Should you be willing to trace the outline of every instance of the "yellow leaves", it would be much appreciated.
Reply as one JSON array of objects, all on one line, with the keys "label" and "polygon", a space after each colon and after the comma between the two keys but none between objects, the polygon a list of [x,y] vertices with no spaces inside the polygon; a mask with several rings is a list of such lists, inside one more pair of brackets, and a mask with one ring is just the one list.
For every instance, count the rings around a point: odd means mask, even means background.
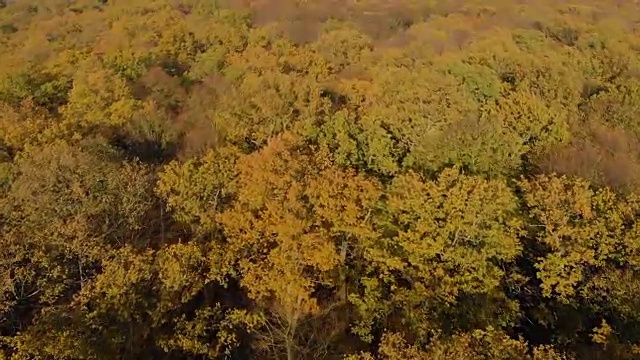
[{"label": "yellow leaves", "polygon": [[306,204],[301,201],[304,196],[313,208],[311,221],[318,224],[324,221],[330,231],[339,231],[356,227],[366,222],[367,211],[363,210],[371,207],[380,194],[379,185],[350,170],[342,170],[331,164],[331,157],[325,148],[308,154],[302,147],[297,150],[296,140],[287,135],[271,142],[267,148],[240,161],[237,167],[241,173],[239,180],[239,197],[254,209],[266,206],[275,212],[280,203],[287,204],[288,208],[296,212],[295,216],[304,216]]},{"label": "yellow leaves", "polygon": [[228,69],[241,72],[237,81],[237,85],[221,96],[216,113],[216,121],[222,124],[228,138],[233,144],[241,144],[246,141],[250,147],[265,144],[270,138],[287,131],[302,133],[329,110],[329,101],[322,96],[322,87],[316,80],[309,76],[299,76],[286,61],[281,65],[275,65],[267,69],[253,69],[253,64],[242,64],[247,60],[241,59],[233,62]]},{"label": "yellow leaves", "polygon": [[379,349],[381,357],[387,360],[426,360],[428,355],[417,347],[409,345],[400,333],[385,333],[383,336]]},{"label": "yellow leaves", "polygon": [[556,297],[565,302],[569,302],[571,297],[575,294],[575,287],[583,278],[583,262],[589,262],[589,259],[593,259],[593,256],[584,257],[579,253],[570,253],[568,257],[566,254],[552,254],[546,256],[543,261],[535,265],[538,270],[537,276],[542,282],[541,287],[543,295],[549,297]]},{"label": "yellow leaves", "polygon": [[264,321],[260,314],[253,314],[237,309],[224,309],[219,303],[214,306],[198,309],[192,319],[182,318],[176,321],[175,332],[161,341],[161,346],[166,350],[181,350],[194,355],[199,355],[211,359],[217,359],[224,355],[229,356],[232,349],[239,345],[240,341],[239,334],[242,330],[250,332],[255,328],[260,326]]},{"label": "yellow leaves", "polygon": [[449,338],[438,336],[425,348],[410,344],[401,333],[386,332],[382,337],[378,350],[378,355],[374,358],[371,354],[363,353],[344,358],[348,360],[447,360],[451,359],[464,360],[474,360],[478,359],[497,360],[568,360],[566,357],[545,346],[535,347],[532,355],[529,351],[528,344],[522,340],[512,339],[503,332],[490,327],[484,330],[476,330],[472,332],[453,336]]},{"label": "yellow leaves", "polygon": [[364,341],[370,343],[373,339],[371,332],[372,327],[379,321],[384,318],[386,314],[390,311],[393,305],[385,301],[383,286],[383,280],[373,277],[365,277],[359,279],[362,289],[359,293],[349,294],[349,302],[357,309],[360,314],[360,318],[352,324],[352,332],[360,337]]},{"label": "yellow leaves", "polygon": [[129,121],[133,116],[136,104],[125,81],[115,74],[103,69],[86,68],[79,71],[74,79],[73,86],[69,96],[69,103],[63,108],[63,115],[67,124],[80,130],[96,126],[117,126],[122,125]]},{"label": "yellow leaves", "polygon": [[632,209],[623,201],[619,200],[609,189],[605,188],[594,192],[587,181],[578,179],[571,179],[566,177],[540,176],[533,181],[521,183],[526,193],[525,198],[528,204],[532,207],[530,214],[535,218],[542,222],[548,235],[549,245],[554,246],[555,236],[571,236],[571,231],[579,232],[586,236],[592,236],[599,233],[605,235],[608,231],[618,235],[622,230],[622,226],[627,217],[631,216]]},{"label": "yellow leaves", "polygon": [[156,187],[156,193],[166,200],[169,209],[173,211],[176,219],[182,222],[198,225],[202,230],[207,231],[214,229],[216,225],[216,213],[224,207],[229,197],[235,190],[235,162],[239,154],[234,148],[223,148],[210,151],[201,158],[192,159],[182,164],[176,161],[165,166],[159,175],[159,180]]},{"label": "yellow leaves", "polygon": [[[157,50],[161,57],[174,60],[182,64],[188,64],[193,62],[198,51],[199,44],[192,33],[182,25],[172,25],[171,26],[164,28],[158,40],[157,38]],[[176,24],[172,20],[171,23]]]},{"label": "yellow leaves", "polygon": [[[611,325],[596,329],[595,343],[619,333],[622,342],[633,340],[640,304],[636,299],[640,258],[639,200],[581,180],[551,176],[532,177],[515,184],[512,175],[534,171],[531,160],[552,145],[574,144],[569,129],[582,118],[597,131],[584,131],[598,148],[586,157],[597,165],[592,172],[621,169],[633,173],[640,92],[634,56],[638,36],[614,19],[603,22],[589,17],[614,14],[572,5],[539,6],[457,1],[307,1],[281,1],[296,17],[261,27],[250,15],[220,8],[215,1],[185,0],[76,1],[72,6],[58,0],[31,5],[10,4],[12,13],[0,13],[0,46],[4,52],[0,74],[0,145],[7,147],[1,174],[0,219],[0,333],[17,333],[22,324],[36,353],[23,356],[71,358],[236,357],[228,349],[247,341],[256,349],[287,347],[289,358],[332,357],[348,348],[360,348],[346,330],[379,347],[368,359],[558,359],[550,349],[533,349],[494,330],[468,331],[494,324],[531,336],[545,326],[541,341],[565,342],[563,312],[573,304],[588,320],[606,318]],[[154,167],[118,161],[146,147],[170,155],[181,144],[196,151],[173,162],[161,155]],[[333,17],[316,41],[302,45],[282,37],[282,28],[321,28],[325,17]],[[372,31],[382,36],[394,32],[392,40],[371,39],[356,27],[371,28],[377,24],[389,25]],[[569,339],[588,340],[590,321],[582,321]],[[539,23],[524,30],[499,28],[523,21]],[[255,8],[274,11],[280,5],[261,0]],[[426,347],[440,328],[449,333]]]},{"label": "yellow leaves", "polygon": [[[191,21],[187,23],[190,31],[194,33],[196,39],[200,42],[210,46],[210,49],[221,47],[227,52],[241,51],[246,46],[249,29],[249,17],[245,14],[224,9],[214,9],[212,14],[203,14],[196,17]],[[211,19],[212,15],[215,16],[215,21]]]},{"label": "yellow leaves", "polygon": [[526,145],[538,147],[546,148],[556,143],[563,142],[568,138],[569,125],[571,120],[565,108],[552,104],[546,102],[538,96],[527,89],[519,89],[497,100],[495,107],[490,107],[486,110],[486,115],[496,119],[492,121],[500,120],[509,128],[513,130],[522,140]]},{"label": "yellow leaves", "polygon": [[6,145],[15,149],[21,149],[28,144],[37,144],[41,134],[54,120],[47,116],[46,111],[35,104],[32,99],[27,99],[22,102],[20,109],[16,110],[4,103],[0,104],[0,139]]},{"label": "yellow leaves", "polygon": [[635,265],[626,269],[617,269],[610,266],[597,274],[589,278],[585,285],[578,289],[580,297],[587,299],[594,304],[594,308],[601,311],[614,311],[620,319],[624,319],[628,321],[635,321],[639,318],[640,300],[637,296],[637,289],[640,284],[640,280]]},{"label": "yellow leaves", "polygon": [[637,135],[640,131],[637,122],[635,121],[637,112],[640,107],[640,81],[635,78],[622,78],[610,84],[604,83],[600,86],[600,91],[592,95],[586,105],[588,118],[603,124],[609,124],[620,127]]},{"label": "yellow leaves", "polygon": [[[411,174],[397,177],[390,189],[390,195],[388,201],[388,211],[397,230],[397,237],[391,241],[403,248],[407,261],[414,266],[428,266],[415,275],[429,279],[427,275],[422,273],[443,260],[445,268],[456,263],[462,269],[471,266],[458,275],[470,272],[465,276],[473,276],[474,271],[489,271],[484,276],[480,275],[476,281],[492,283],[491,277],[495,275],[486,261],[490,259],[507,261],[514,258],[519,252],[520,246],[517,239],[521,226],[520,222],[515,216],[515,199],[505,184],[499,181],[488,181],[462,175],[458,170],[445,170],[435,182],[425,182],[415,175]],[[483,289],[470,284],[469,291]]]},{"label": "yellow leaves", "polygon": [[[200,43],[184,19],[184,14],[177,11],[172,11],[158,3],[153,4],[144,4],[154,8],[160,7],[160,9],[139,9],[140,13],[136,14],[135,10],[127,14],[118,14],[114,12],[109,12],[111,26],[95,44],[94,48],[97,53],[114,54],[120,53],[133,55],[134,58],[146,58],[167,64],[176,65],[183,67],[193,62],[200,47]],[[132,7],[123,10],[131,10],[136,7]]]},{"label": "yellow leaves", "polygon": [[46,244],[57,244],[57,250],[70,252],[84,258],[101,258],[106,248],[113,246],[125,240],[134,243],[138,240],[136,233],[140,227],[139,222],[153,204],[148,183],[150,174],[140,164],[109,164],[100,157],[64,143],[57,143],[36,149],[29,147],[17,159],[16,176],[8,195],[12,208],[6,220],[11,224],[11,237],[29,239],[39,246]]},{"label": "yellow leaves", "polygon": [[477,113],[478,107],[471,94],[467,92],[457,79],[452,76],[440,73],[431,68],[415,65],[414,69],[403,66],[376,66],[369,72],[373,79],[374,91],[368,94],[366,106],[363,110],[359,126],[366,139],[362,147],[373,161],[368,167],[391,175],[397,170],[388,164],[389,159],[396,164],[403,164],[408,167],[432,170],[437,170],[448,164],[447,157],[450,149],[436,149],[434,144],[448,143],[442,138],[448,128],[464,127],[463,120],[474,118]]},{"label": "yellow leaves", "polygon": [[205,269],[207,265],[205,255],[199,247],[193,243],[182,244],[181,243],[170,245],[159,252],[156,260],[157,262],[159,280],[161,293],[171,299],[170,304],[174,304],[173,294],[180,294],[179,299],[180,302],[186,302],[192,298],[202,287],[207,279],[202,278],[202,274],[206,274]]},{"label": "yellow leaves", "polygon": [[412,331],[412,335],[422,339],[433,325],[435,315],[430,309],[452,306],[465,296],[486,295],[497,289],[504,279],[503,264],[513,261],[522,249],[517,237],[522,233],[522,223],[517,214],[517,200],[503,181],[489,180],[462,174],[458,169],[447,169],[435,180],[426,180],[413,173],[396,176],[386,191],[383,213],[374,214],[374,222],[378,235],[364,239],[360,245],[363,249],[364,261],[370,274],[379,278],[374,281],[362,282],[363,290],[362,299],[352,298],[352,302],[362,314],[363,320],[358,333],[367,335],[366,322],[374,314],[382,318],[394,308],[402,312],[402,323]]},{"label": "yellow leaves", "polygon": [[637,208],[634,203],[617,197],[611,190],[605,188],[593,191],[587,181],[565,177],[539,176],[530,181],[523,181],[520,185],[524,192],[524,198],[529,208],[529,213],[536,231],[538,241],[548,246],[549,253],[535,264],[539,271],[538,276],[542,281],[542,288],[545,296],[556,296],[563,301],[569,302],[580,283],[584,280],[585,273],[593,273],[593,269],[601,269],[611,262],[625,262],[632,259],[623,260],[621,254],[637,252],[637,241],[633,240],[636,227],[630,228],[628,224],[632,222]]},{"label": "yellow leaves", "polygon": [[312,45],[314,50],[318,52],[328,63],[331,67],[331,72],[338,73],[348,66],[361,63],[362,59],[366,56],[372,45],[372,40],[357,30],[348,28],[337,28],[326,32]]},{"label": "yellow leaves", "polygon": [[111,51],[101,56],[102,60],[106,67],[112,69],[117,73],[127,79],[137,79],[144,74],[150,60],[152,60],[150,54],[145,54],[141,55],[137,54],[131,50],[121,50],[119,51]]},{"label": "yellow leaves", "polygon": [[238,172],[236,202],[218,217],[227,237],[223,256],[239,260],[240,281],[250,296],[272,315],[293,327],[304,318],[316,315],[321,308],[313,293],[320,287],[330,288],[338,284],[337,270],[344,260],[338,251],[340,244],[357,244],[363,239],[375,235],[368,229],[372,208],[380,195],[379,184],[353,172],[335,167],[327,149],[310,149],[294,136],[286,135],[272,140],[267,147],[255,153],[240,158],[237,164]]},{"label": "yellow leaves", "polygon": [[[525,198],[529,204],[533,207],[530,211],[531,215],[540,219],[547,231],[552,233],[570,221],[570,213],[575,211],[590,212],[590,200],[593,194],[589,186],[588,182],[577,179],[571,182],[566,178],[561,178],[542,176],[534,182],[523,182],[522,185],[526,193]],[[585,202],[588,207],[585,207]]]},{"label": "yellow leaves", "polygon": [[[107,322],[105,326],[116,326],[120,323],[136,322],[147,327],[163,326],[168,322],[176,322],[176,335],[164,345],[174,347],[186,347],[197,346],[192,351],[200,351],[203,347],[197,347],[198,342],[196,338],[207,333],[213,328],[217,328],[222,320],[219,315],[223,315],[223,310],[217,309],[220,313],[210,313],[207,308],[197,311],[195,319],[188,321],[170,316],[182,304],[190,303],[200,293],[209,281],[207,277],[208,270],[204,252],[194,243],[182,244],[178,243],[162,247],[156,251],[149,250],[137,251],[130,246],[112,252],[102,261],[100,273],[86,285],[76,297],[74,305],[83,309],[76,315],[83,316],[84,320],[99,326],[108,318],[116,321]],[[190,334],[195,337],[190,340],[183,337]],[[215,320],[215,323],[199,322],[204,320]]]},{"label": "yellow leaves", "polygon": [[375,358],[369,353],[363,353],[365,352],[357,354],[345,356],[344,359],[345,360],[375,360]]},{"label": "yellow leaves", "polygon": [[237,167],[241,175],[239,179],[239,196],[244,199],[251,208],[260,208],[270,199],[278,201],[285,200],[286,192],[297,190],[290,185],[296,180],[291,175],[302,171],[305,162],[295,161],[295,147],[299,140],[288,133],[271,141],[269,145],[260,151],[240,160]]},{"label": "yellow leaves", "polygon": [[[333,166],[322,169],[321,175],[317,177],[306,186],[305,192],[314,205],[315,212],[320,219],[333,227],[333,232],[341,231],[352,232],[358,232],[364,235],[367,231],[367,223],[371,220],[372,210],[381,194],[380,185],[373,181],[357,174],[352,170],[342,170]],[[319,154],[326,154],[325,150]]]},{"label": "yellow leaves", "polygon": [[606,345],[611,334],[613,330],[607,323],[604,319],[600,326],[594,328],[591,337],[592,341],[598,344],[602,345]]},{"label": "yellow leaves", "polygon": [[141,315],[137,310],[139,306],[148,300],[139,297],[133,284],[147,284],[151,281],[153,274],[153,253],[149,251],[142,253],[136,253],[128,247],[115,252],[112,258],[103,263],[103,272],[79,296],[77,301],[84,303],[91,301],[93,311],[91,317],[112,314],[119,316],[124,320],[132,320]]},{"label": "yellow leaves", "polygon": [[435,173],[443,167],[455,164],[466,168],[471,174],[484,175],[492,178],[509,176],[520,169],[522,157],[526,149],[521,138],[503,123],[492,118],[479,117],[481,118],[468,118],[449,124],[442,130],[422,140],[421,145],[416,148],[411,156],[405,160],[406,164],[414,169]]}]

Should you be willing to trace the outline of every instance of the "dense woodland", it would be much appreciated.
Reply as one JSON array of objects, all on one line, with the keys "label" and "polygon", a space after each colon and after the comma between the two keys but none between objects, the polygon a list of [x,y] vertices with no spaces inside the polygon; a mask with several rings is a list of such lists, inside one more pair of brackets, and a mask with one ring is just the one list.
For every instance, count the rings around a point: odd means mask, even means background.
[{"label": "dense woodland", "polygon": [[137,0],[0,0],[0,359],[201,359],[498,360],[640,359],[640,4],[632,0]]}]

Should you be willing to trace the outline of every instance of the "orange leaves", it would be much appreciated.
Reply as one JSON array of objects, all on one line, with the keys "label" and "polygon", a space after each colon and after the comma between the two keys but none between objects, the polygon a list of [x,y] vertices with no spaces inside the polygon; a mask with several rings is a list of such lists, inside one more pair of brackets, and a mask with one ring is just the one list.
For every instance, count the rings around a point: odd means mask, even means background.
[{"label": "orange leaves", "polygon": [[41,134],[47,127],[51,126],[54,120],[49,117],[44,109],[40,108],[30,99],[25,99],[18,110],[14,109],[7,104],[3,103],[0,104],[0,139],[6,145],[15,149],[20,149],[29,144],[37,144]]},{"label": "orange leaves", "polygon": [[[268,322],[282,333],[270,341],[284,342],[289,350],[293,351],[293,343],[298,337],[296,329],[303,320],[320,315],[322,308],[336,296],[335,291],[346,280],[340,275],[345,266],[345,254],[339,251],[349,245],[356,246],[366,238],[376,236],[370,227],[371,212],[380,195],[380,187],[376,182],[354,172],[336,167],[326,148],[310,148],[295,136],[286,134],[272,140],[264,149],[238,159],[237,191],[234,204],[218,216],[226,237],[222,256],[238,261],[239,281],[250,296],[269,317]],[[323,289],[327,294],[319,298],[315,291]]]},{"label": "orange leaves", "polygon": [[289,296],[280,282],[298,287],[299,297],[308,298],[316,283],[323,280],[324,274],[340,264],[336,244],[341,236],[356,236],[361,233],[372,205],[379,195],[378,185],[352,172],[338,169],[332,163],[326,150],[308,151],[293,137],[286,135],[272,141],[265,149],[241,159],[238,164],[238,185],[237,200],[233,207],[219,216],[228,237],[228,249],[231,253],[238,252],[237,256],[253,253],[257,255],[243,262],[243,268],[251,278],[244,278],[244,283],[250,290],[255,287],[262,288],[254,296],[259,297],[274,295],[282,302]]}]

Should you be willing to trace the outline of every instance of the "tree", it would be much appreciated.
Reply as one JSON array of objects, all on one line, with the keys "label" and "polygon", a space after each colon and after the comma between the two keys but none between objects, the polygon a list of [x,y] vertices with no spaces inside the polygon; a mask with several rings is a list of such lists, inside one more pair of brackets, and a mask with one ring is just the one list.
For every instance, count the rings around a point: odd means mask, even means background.
[{"label": "tree", "polygon": [[83,289],[100,270],[100,264],[111,252],[125,245],[141,248],[149,244],[145,228],[154,220],[146,218],[155,204],[149,181],[151,174],[141,165],[134,163],[114,164],[86,150],[72,147],[65,143],[57,143],[41,148],[28,147],[17,159],[9,175],[6,193],[2,201],[2,251],[7,260],[3,262],[1,269],[4,278],[9,282],[2,293],[3,315],[10,319],[3,327],[3,331],[14,335],[17,330],[23,335],[15,341],[27,341],[40,323],[58,307],[71,301],[72,295]]},{"label": "tree", "polygon": [[352,241],[372,235],[367,224],[372,207],[379,195],[379,185],[352,171],[340,169],[334,166],[326,149],[308,152],[293,136],[285,135],[272,141],[265,149],[239,160],[238,190],[233,207],[221,214],[219,218],[227,238],[222,251],[237,262],[239,280],[257,306],[267,317],[266,332],[262,340],[274,357],[282,352],[288,359],[299,358],[312,349],[299,348],[302,327],[309,320],[329,313],[341,298],[338,292],[346,278],[340,276],[341,268],[347,265],[345,251]]},{"label": "tree", "polygon": [[[370,330],[372,326],[394,327],[399,326],[421,342],[429,339],[430,333],[444,325],[437,321],[448,321],[451,329],[462,328],[477,323],[472,314],[468,323],[456,323],[456,319],[438,319],[438,314],[446,313],[447,307],[458,306],[464,297],[484,296],[501,298],[499,289],[505,278],[504,267],[520,253],[519,237],[523,225],[517,216],[517,200],[503,181],[489,181],[466,175],[455,169],[447,169],[436,180],[430,181],[411,173],[396,177],[388,189],[384,212],[375,220],[379,235],[363,244],[365,269],[360,281],[362,293],[351,296],[362,317],[358,332],[371,340]],[[513,305],[507,301],[502,311],[509,315]],[[471,314],[478,309],[464,309]]]},{"label": "tree", "polygon": [[395,333],[388,333],[384,335],[378,349],[380,355],[375,357],[367,353],[346,357],[350,360],[363,360],[376,359],[393,360],[398,359],[425,360],[464,359],[473,360],[477,359],[498,360],[524,359],[535,360],[564,360],[569,358],[547,346],[536,347],[531,354],[526,343],[521,340],[510,339],[506,334],[492,328],[477,330],[471,333],[457,335],[447,339],[436,339],[425,349],[408,344],[401,334]]},{"label": "tree", "polygon": [[[558,336],[574,337],[579,328],[594,328],[599,325],[592,320],[580,318],[579,312],[586,311],[598,319],[604,317],[616,319],[619,331],[625,334],[627,346],[634,345],[636,336],[628,310],[635,307],[634,302],[628,300],[626,306],[621,307],[619,301],[626,298],[627,286],[634,281],[638,250],[636,214],[638,203],[634,195],[627,197],[618,196],[608,188],[593,189],[587,181],[575,178],[544,176],[520,183],[534,228],[535,240],[542,252],[535,262],[536,276],[540,282],[541,295],[559,302],[561,306],[550,305],[550,312],[565,307],[578,311],[578,319],[564,324],[556,324],[545,317],[538,320],[550,327],[558,326]],[[606,284],[613,278],[627,278],[627,282],[614,281]],[[569,317],[571,310],[564,310]],[[624,351],[630,354],[629,346]],[[606,296],[614,293],[618,296]]]}]

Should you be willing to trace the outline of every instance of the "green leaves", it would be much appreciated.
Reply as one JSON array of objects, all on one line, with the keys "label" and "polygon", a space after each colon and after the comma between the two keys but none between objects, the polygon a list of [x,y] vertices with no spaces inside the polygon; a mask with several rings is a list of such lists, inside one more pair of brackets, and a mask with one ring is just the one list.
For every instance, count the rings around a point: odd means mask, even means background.
[{"label": "green leaves", "polygon": [[199,231],[210,231],[216,228],[216,215],[220,210],[225,208],[236,189],[236,170],[234,166],[239,153],[234,148],[223,148],[218,151],[211,151],[199,159],[191,159],[184,163],[173,162],[166,166],[160,174],[156,191],[166,202],[169,209],[173,211],[177,220],[198,227]]},{"label": "green leaves", "polygon": [[[364,242],[364,260],[371,277],[375,273],[379,280],[362,280],[364,297],[375,296],[379,299],[372,303],[353,298],[362,311],[365,319],[377,310],[369,308],[374,303],[381,309],[397,308],[403,315],[399,320],[407,325],[412,324],[423,329],[412,329],[420,339],[436,328],[436,316],[427,309],[452,306],[462,298],[476,294],[489,294],[502,283],[504,274],[502,270],[504,264],[514,260],[521,250],[517,235],[521,235],[522,224],[517,215],[516,199],[505,184],[500,181],[488,181],[464,175],[458,170],[445,170],[436,181],[427,181],[412,173],[396,177],[387,192],[383,213],[375,217],[376,226],[379,230],[379,236]],[[372,291],[371,283],[380,288]]]}]

